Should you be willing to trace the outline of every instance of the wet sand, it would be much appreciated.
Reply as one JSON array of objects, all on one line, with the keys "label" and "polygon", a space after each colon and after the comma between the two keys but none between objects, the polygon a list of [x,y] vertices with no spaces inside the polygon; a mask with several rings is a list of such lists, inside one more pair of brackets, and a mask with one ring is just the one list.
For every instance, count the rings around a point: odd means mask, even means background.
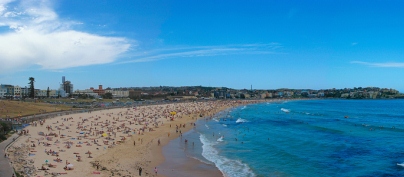
[{"label": "wet sand", "polygon": [[[188,144],[181,146],[184,142],[184,138],[178,138],[170,141],[163,149],[163,153],[166,159],[166,161],[160,165],[160,169],[159,170],[162,175],[169,177],[187,176],[202,177],[206,176],[219,177],[224,175],[219,170],[213,163],[203,162],[198,159],[189,156],[185,151],[184,146],[187,148],[199,148],[195,146],[202,146],[198,143],[195,145],[192,144],[191,139]],[[185,133],[184,137],[187,137],[187,133],[196,133],[191,131]]]}]

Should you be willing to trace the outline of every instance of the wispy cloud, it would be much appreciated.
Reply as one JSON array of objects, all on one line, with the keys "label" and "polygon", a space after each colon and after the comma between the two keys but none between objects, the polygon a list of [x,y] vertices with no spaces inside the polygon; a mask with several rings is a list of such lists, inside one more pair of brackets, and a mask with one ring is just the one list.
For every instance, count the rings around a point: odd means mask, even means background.
[{"label": "wispy cloud", "polygon": [[277,43],[270,43],[268,44],[254,44],[232,45],[206,46],[181,46],[165,48],[153,50],[145,51],[137,51],[133,54],[129,54],[130,59],[125,61],[119,62],[117,64],[133,63],[144,62],[148,62],[166,59],[175,58],[187,58],[209,56],[229,55],[244,54],[272,54],[276,53],[277,49],[283,47]]},{"label": "wispy cloud", "polygon": [[82,23],[81,22],[61,20],[52,8],[51,1],[44,0],[40,1],[28,1],[0,0],[0,27],[7,27],[10,29],[0,33],[0,61],[3,65],[0,65],[0,73],[8,72],[20,68],[25,68],[35,65],[47,70],[58,70],[66,68],[108,63],[114,62],[120,55],[128,50],[131,45],[127,39],[119,37],[107,37],[74,30],[73,27]]},{"label": "wispy cloud", "polygon": [[368,66],[372,67],[376,67],[391,68],[404,68],[404,62],[392,62],[376,63],[369,62],[357,61],[352,61],[349,63],[355,64],[359,64]]}]

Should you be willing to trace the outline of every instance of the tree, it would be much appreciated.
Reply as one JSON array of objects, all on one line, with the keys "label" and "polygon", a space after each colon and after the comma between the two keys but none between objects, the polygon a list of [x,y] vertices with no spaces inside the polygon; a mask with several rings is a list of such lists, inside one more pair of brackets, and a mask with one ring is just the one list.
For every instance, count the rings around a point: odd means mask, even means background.
[{"label": "tree", "polygon": [[47,91],[47,97],[48,99],[50,95],[50,91],[48,86]]},{"label": "tree", "polygon": [[33,77],[29,77],[29,81],[31,82],[27,83],[30,85],[30,92],[29,96],[30,98],[34,98],[35,96],[35,90],[34,85],[35,79]]},{"label": "tree", "polygon": [[103,98],[108,99],[112,99],[112,93],[108,93],[110,92],[106,93],[103,95]]}]

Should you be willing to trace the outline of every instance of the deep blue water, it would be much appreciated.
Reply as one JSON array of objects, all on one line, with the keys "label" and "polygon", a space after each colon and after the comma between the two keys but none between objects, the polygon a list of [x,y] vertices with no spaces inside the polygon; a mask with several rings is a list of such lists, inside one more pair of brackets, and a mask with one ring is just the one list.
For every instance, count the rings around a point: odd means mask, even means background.
[{"label": "deep blue water", "polygon": [[291,101],[272,103],[264,103],[244,106],[222,112],[211,119],[197,120],[197,128],[183,135],[182,139],[187,139],[191,142],[195,142],[195,146],[183,145],[187,156],[199,159],[204,162],[213,164],[228,176],[378,176],[404,176],[404,168],[396,163],[404,163],[404,100],[306,100],[304,101]]}]

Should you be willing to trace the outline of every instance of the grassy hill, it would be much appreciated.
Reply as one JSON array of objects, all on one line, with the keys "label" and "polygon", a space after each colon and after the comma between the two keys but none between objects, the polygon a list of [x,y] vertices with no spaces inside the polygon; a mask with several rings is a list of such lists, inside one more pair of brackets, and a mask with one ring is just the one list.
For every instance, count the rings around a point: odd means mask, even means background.
[{"label": "grassy hill", "polygon": [[0,100],[0,118],[6,118],[6,116],[14,117],[21,116],[29,115],[38,114],[46,112],[52,112],[72,109],[72,107],[67,105],[61,104],[51,104],[40,101],[36,101],[32,100],[31,102],[29,101],[23,102],[25,101],[16,101],[4,100]]}]

